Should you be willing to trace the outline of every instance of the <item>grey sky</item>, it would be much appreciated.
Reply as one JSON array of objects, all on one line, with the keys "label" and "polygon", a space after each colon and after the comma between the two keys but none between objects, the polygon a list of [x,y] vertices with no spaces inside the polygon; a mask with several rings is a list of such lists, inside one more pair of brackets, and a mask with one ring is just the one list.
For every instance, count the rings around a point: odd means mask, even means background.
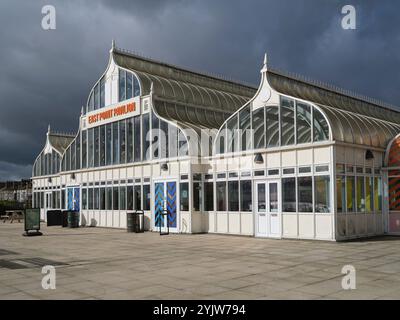
[{"label": "grey sky", "polygon": [[[231,0],[176,0],[118,1],[114,0],[92,1],[31,1],[1,0],[0,8],[0,180],[30,177],[32,163],[43,146],[48,123],[56,130],[72,132],[77,129],[80,110],[85,103],[92,84],[97,80],[106,66],[112,38],[116,40],[118,46],[167,62],[209,72],[221,74],[257,85],[263,53],[268,52],[271,66],[304,75],[398,105],[399,98],[400,22],[397,16],[400,5],[398,1],[279,0],[243,1]],[[357,31],[346,31],[341,28],[341,7],[346,4],[353,4],[357,10]],[[41,7],[47,4],[55,5],[57,13],[57,30],[45,32],[41,27]]]}]

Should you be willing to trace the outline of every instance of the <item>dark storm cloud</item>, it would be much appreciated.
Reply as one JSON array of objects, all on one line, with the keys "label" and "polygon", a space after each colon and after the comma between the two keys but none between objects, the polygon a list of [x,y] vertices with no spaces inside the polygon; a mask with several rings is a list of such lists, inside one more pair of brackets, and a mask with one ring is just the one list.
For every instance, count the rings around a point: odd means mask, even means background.
[{"label": "dark storm cloud", "polygon": [[[397,15],[400,5],[397,1],[358,1],[280,0],[244,1],[230,0],[114,1],[108,0],[96,1],[28,1],[2,0],[0,6],[0,180],[29,176],[31,165],[43,145],[48,124],[59,131],[76,131],[81,106],[85,104],[90,88],[106,67],[111,39],[116,39],[117,45],[164,61],[204,71],[214,72],[256,84],[259,80],[259,70],[264,52],[268,52],[270,64],[275,67],[341,86],[377,98],[396,104],[400,97],[397,87],[400,79],[398,73],[400,41],[400,25]],[[356,6],[358,24],[356,31],[344,31],[340,24],[342,6],[349,3]],[[44,32],[41,27],[41,7],[47,4],[53,4],[57,11],[57,30]]]}]

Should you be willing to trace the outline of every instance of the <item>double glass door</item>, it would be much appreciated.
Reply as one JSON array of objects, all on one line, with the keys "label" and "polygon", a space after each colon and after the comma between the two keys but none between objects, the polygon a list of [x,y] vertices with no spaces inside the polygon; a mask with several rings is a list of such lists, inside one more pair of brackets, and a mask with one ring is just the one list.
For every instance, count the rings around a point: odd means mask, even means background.
[{"label": "double glass door", "polygon": [[177,197],[178,193],[176,181],[161,181],[154,183],[154,223],[153,228],[155,231],[159,231],[161,227],[164,233],[168,227],[171,232],[177,232],[178,228],[177,205]]},{"label": "double glass door", "polygon": [[280,181],[276,180],[272,180],[270,181],[256,182],[256,236],[261,237],[270,237],[277,238],[281,237],[281,220],[280,187]]}]

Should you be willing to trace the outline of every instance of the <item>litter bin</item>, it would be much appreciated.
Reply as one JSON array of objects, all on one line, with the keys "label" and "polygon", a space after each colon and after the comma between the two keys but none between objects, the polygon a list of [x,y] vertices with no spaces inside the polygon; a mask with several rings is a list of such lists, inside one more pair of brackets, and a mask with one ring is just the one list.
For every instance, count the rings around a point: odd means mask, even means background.
[{"label": "litter bin", "polygon": [[144,213],[142,210],[138,210],[134,212],[128,212],[127,215],[127,232],[132,232],[139,233],[144,232]]},{"label": "litter bin", "polygon": [[79,226],[79,212],[77,211],[68,211],[68,228],[78,228]]}]

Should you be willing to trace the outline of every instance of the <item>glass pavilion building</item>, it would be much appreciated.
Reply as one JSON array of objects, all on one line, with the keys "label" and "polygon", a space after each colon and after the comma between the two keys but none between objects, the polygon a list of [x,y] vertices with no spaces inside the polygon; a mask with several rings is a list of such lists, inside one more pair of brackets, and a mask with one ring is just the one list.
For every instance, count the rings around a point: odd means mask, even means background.
[{"label": "glass pavilion building", "polygon": [[[107,68],[90,92],[86,106],[82,110],[77,134],[72,136],[48,131],[45,145],[33,165],[33,207],[40,207],[43,220],[48,209],[66,209],[80,211],[80,225],[121,228],[126,228],[126,212],[142,209],[145,213],[145,229],[157,231],[168,224],[171,232],[184,233],[215,233],[277,238],[340,240],[386,234],[400,234],[400,114],[398,109],[324,85],[269,69],[265,57],[259,88],[204,74],[145,58],[118,48],[113,43]],[[168,213],[167,219],[162,214],[165,209]]]}]

